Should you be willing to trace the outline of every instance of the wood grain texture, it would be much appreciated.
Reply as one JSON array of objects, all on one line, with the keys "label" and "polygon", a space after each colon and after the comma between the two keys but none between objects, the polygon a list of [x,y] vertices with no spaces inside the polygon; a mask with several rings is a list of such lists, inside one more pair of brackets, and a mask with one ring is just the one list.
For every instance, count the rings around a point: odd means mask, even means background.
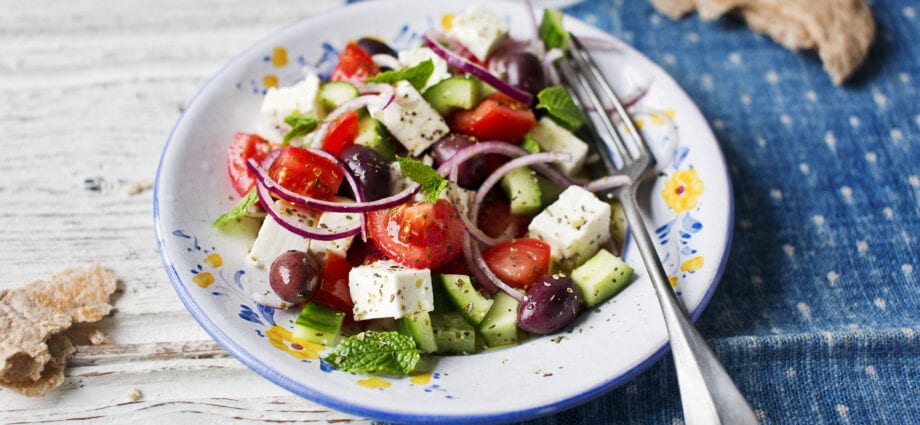
[{"label": "wood grain texture", "polygon": [[[0,193],[7,201],[0,204],[0,288],[12,287],[47,276],[63,267],[97,261],[119,276],[119,288],[114,297],[115,313],[96,324],[78,326],[70,332],[79,347],[67,370],[64,385],[44,398],[31,399],[0,389],[0,423],[59,423],[76,421],[96,423],[220,423],[235,419],[239,423],[364,423],[368,422],[300,399],[259,376],[228,355],[205,334],[180,303],[161,266],[152,229],[152,190],[132,190],[133,185],[150,188],[165,141],[183,106],[210,75],[242,49],[275,30],[308,15],[339,5],[341,0],[280,1],[78,0],[0,0],[0,144]],[[89,346],[87,335],[98,328],[111,338],[112,345]]]}]

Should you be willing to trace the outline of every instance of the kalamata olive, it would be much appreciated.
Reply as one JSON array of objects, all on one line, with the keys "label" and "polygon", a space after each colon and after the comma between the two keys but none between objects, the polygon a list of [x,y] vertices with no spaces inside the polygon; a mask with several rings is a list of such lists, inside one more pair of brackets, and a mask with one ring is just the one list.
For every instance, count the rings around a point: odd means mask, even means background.
[{"label": "kalamata olive", "polygon": [[385,54],[395,57],[397,57],[397,53],[389,46],[385,43],[373,38],[362,37],[357,41],[357,45],[370,55]]},{"label": "kalamata olive", "polygon": [[546,81],[542,64],[540,60],[530,52],[522,51],[518,51],[509,54],[505,59],[506,82],[515,87],[535,95],[541,90],[546,87]]},{"label": "kalamata olive", "polygon": [[390,195],[390,170],[386,161],[374,150],[362,145],[355,144],[343,150],[340,158],[348,169],[355,177],[361,187],[366,201],[374,201]]},{"label": "kalamata olive", "polygon": [[280,255],[272,263],[269,273],[269,283],[274,292],[283,300],[295,304],[307,301],[313,297],[319,288],[320,280],[320,270],[316,260],[306,253],[301,251],[290,250]]},{"label": "kalamata olive", "polygon": [[560,330],[569,324],[576,317],[582,306],[581,297],[571,278],[559,275],[555,275],[546,277],[527,288],[526,299],[521,305],[518,314],[518,327],[534,334],[549,334]]},{"label": "kalamata olive", "polygon": [[[432,146],[432,153],[437,164],[439,165],[447,161],[462,149],[472,146],[475,143],[469,137],[459,134],[449,134],[441,139]],[[475,185],[485,179],[486,161],[483,156],[474,156],[463,163],[458,170],[458,183],[462,186],[470,187]]]}]

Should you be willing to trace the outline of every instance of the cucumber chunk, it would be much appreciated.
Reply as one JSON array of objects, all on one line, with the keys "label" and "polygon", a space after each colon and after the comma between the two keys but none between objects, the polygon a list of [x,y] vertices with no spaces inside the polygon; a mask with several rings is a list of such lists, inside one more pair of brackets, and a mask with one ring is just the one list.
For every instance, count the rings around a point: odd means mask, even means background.
[{"label": "cucumber chunk", "polygon": [[295,323],[292,334],[294,338],[328,346],[334,345],[337,341],[346,313],[337,310],[315,302],[310,302],[305,305]]},{"label": "cucumber chunk", "polygon": [[482,84],[479,80],[469,77],[449,77],[439,82],[426,90],[422,96],[441,116],[446,115],[455,109],[470,109],[480,101],[482,94]]},{"label": "cucumber chunk", "polygon": [[373,118],[369,114],[363,113],[359,113],[358,130],[358,135],[355,140],[356,144],[365,146],[375,151],[386,161],[393,161],[395,158],[395,149],[388,133],[384,125],[379,121]]},{"label": "cucumber chunk", "polygon": [[450,274],[441,274],[440,279],[441,283],[453,305],[463,318],[472,325],[478,325],[490,309],[493,302],[492,300],[483,296],[473,285],[469,277],[464,275]]},{"label": "cucumber chunk", "polygon": [[470,354],[476,351],[476,329],[471,325],[457,312],[430,312],[431,324],[437,349],[436,353],[441,354]]},{"label": "cucumber chunk", "polygon": [[541,210],[542,204],[542,191],[536,175],[530,168],[524,167],[512,170],[503,176],[501,182],[501,187],[510,200],[510,213],[517,215],[530,215],[535,214]]},{"label": "cucumber chunk", "polygon": [[589,308],[593,307],[607,300],[622,290],[631,280],[633,269],[619,258],[615,256],[605,249],[601,249],[596,255],[583,264],[572,271],[571,276],[576,286],[580,290],[584,305]]},{"label": "cucumber chunk", "polygon": [[326,111],[331,111],[346,102],[352,99],[357,98],[359,94],[357,88],[349,82],[341,81],[323,83],[319,90],[318,96],[321,104]]},{"label": "cucumber chunk", "polygon": [[412,337],[419,349],[426,353],[431,353],[437,351],[437,347],[429,313],[424,311],[420,311],[411,315],[400,318],[396,320],[396,328],[399,333]]},{"label": "cucumber chunk", "polygon": [[503,292],[498,292],[494,295],[492,307],[483,319],[479,328],[481,334],[487,346],[494,347],[504,345],[515,344],[519,341],[517,323],[518,311],[520,304],[515,298]]}]

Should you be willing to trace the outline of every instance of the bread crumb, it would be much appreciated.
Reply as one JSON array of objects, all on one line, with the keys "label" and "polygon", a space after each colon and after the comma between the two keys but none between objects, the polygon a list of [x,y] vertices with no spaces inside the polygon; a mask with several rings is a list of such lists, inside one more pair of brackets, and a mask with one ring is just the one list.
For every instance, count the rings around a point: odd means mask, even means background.
[{"label": "bread crumb", "polygon": [[704,20],[714,20],[730,12],[736,12],[749,26],[753,31],[767,35],[786,48],[792,50],[807,49],[816,50],[827,72],[835,84],[843,84],[865,60],[875,36],[875,23],[872,13],[865,0],[827,0],[823,1],[803,0],[650,0],[659,11],[673,19],[678,19],[695,9]]},{"label": "bread crumb", "polygon": [[47,391],[60,385],[64,380],[63,372],[66,361],[75,351],[72,343],[62,332],[75,323],[97,321],[109,313],[113,307],[107,301],[116,288],[116,277],[98,264],[91,264],[61,271],[44,280],[39,280],[11,290],[0,290],[0,375],[0,385],[28,396],[43,396]]},{"label": "bread crumb", "polygon": [[125,196],[132,196],[137,195],[153,188],[155,183],[151,180],[143,180],[145,181],[132,182],[123,184],[121,188],[122,192]]},{"label": "bread crumb", "polygon": [[103,332],[101,330],[95,329],[89,336],[89,340],[91,344],[96,345],[102,345],[111,344],[110,338]]},{"label": "bread crumb", "polygon": [[142,393],[139,389],[135,388],[133,388],[133,389],[129,391],[127,395],[127,399],[132,402],[139,401],[142,397]]}]

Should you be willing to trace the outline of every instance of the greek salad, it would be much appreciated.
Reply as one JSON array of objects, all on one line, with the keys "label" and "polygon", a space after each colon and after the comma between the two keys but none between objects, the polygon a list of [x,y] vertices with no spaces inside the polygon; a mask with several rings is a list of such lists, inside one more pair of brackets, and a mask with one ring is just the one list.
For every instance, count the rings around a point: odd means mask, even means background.
[{"label": "greek salad", "polygon": [[230,183],[243,200],[213,223],[218,228],[242,219],[263,220],[248,255],[257,267],[268,269],[268,281],[252,295],[258,303],[275,308],[299,310],[294,337],[332,347],[324,361],[341,370],[385,374],[409,374],[422,354],[467,354],[518,343],[534,335],[552,334],[568,328],[577,315],[613,297],[631,281],[632,268],[617,256],[622,230],[614,203],[594,194],[629,182],[615,175],[591,181],[585,163],[590,162],[589,147],[578,134],[588,118],[560,84],[553,65],[569,43],[560,11],[544,10],[534,40],[513,40],[505,20],[479,5],[444,20],[446,31],[425,33],[419,46],[397,52],[380,39],[364,36],[341,49],[336,67],[326,79],[309,69],[298,83],[266,90],[257,132],[236,134],[227,152]]}]

